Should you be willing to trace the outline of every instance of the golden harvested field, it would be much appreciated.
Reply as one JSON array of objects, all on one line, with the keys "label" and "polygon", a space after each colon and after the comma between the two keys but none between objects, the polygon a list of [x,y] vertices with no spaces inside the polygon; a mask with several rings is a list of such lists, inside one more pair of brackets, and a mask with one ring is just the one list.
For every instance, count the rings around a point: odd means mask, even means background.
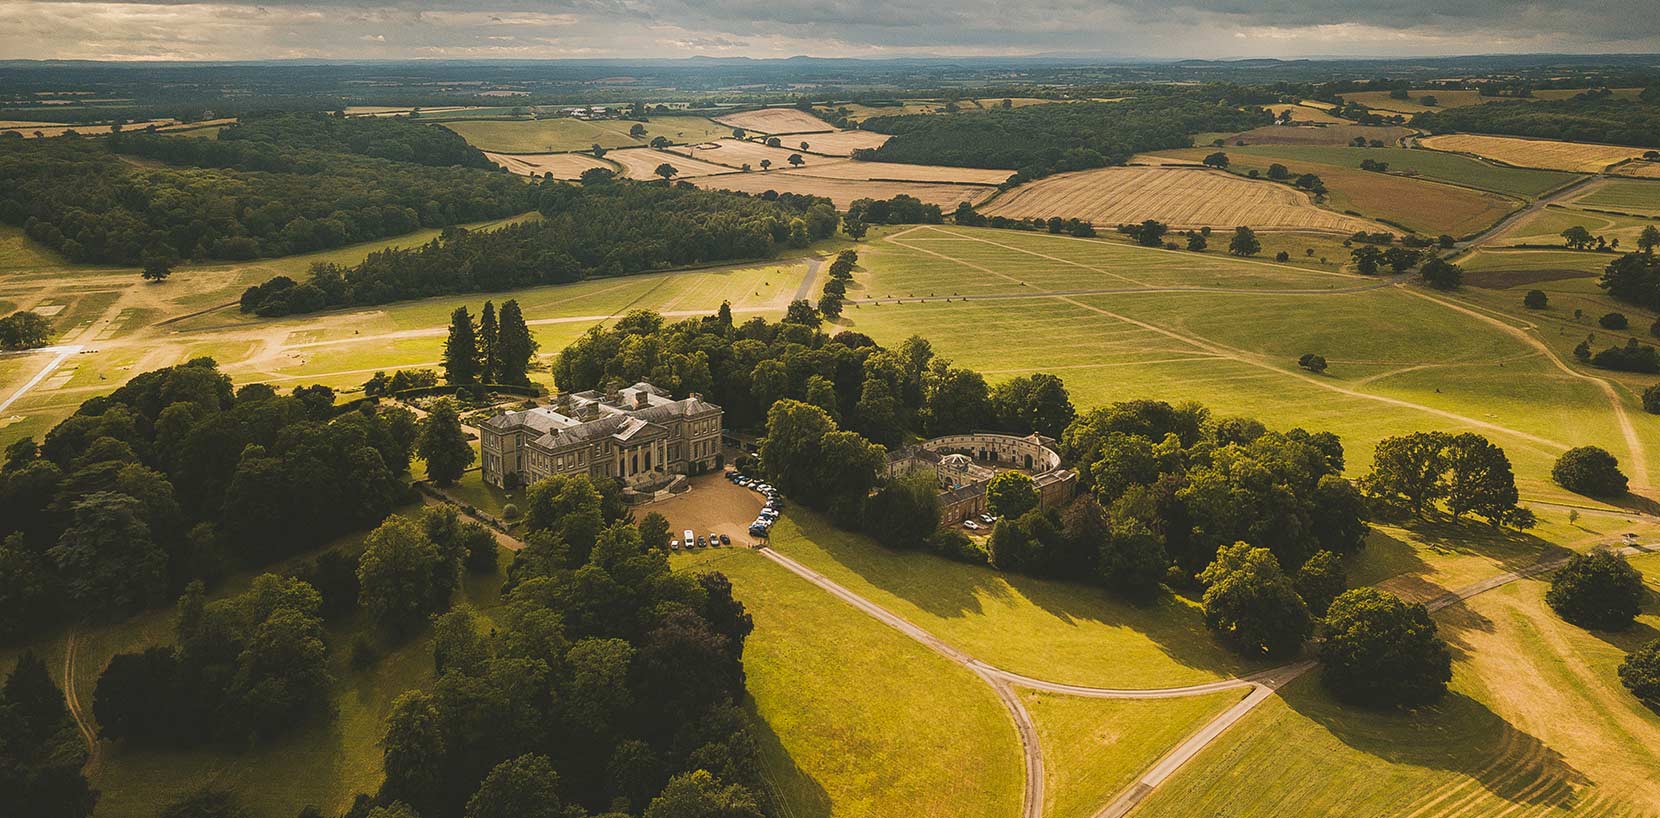
[{"label": "golden harvested field", "polygon": [[[792,146],[802,140],[792,139],[785,141],[784,147],[773,148],[757,142],[729,139],[724,139],[690,145],[669,147],[667,151],[705,162],[723,165],[735,170],[747,164],[758,170],[763,160],[769,160],[773,167],[786,167],[789,155],[803,153]],[[843,161],[802,154],[802,158],[808,164]]]},{"label": "golden harvested field", "polygon": [[1013,170],[987,169],[846,160],[820,160],[816,166],[808,156],[808,163],[795,172],[829,178],[882,181],[933,182],[948,182],[987,185],[1000,185],[1012,175]]},{"label": "golden harvested field", "polygon": [[855,103],[841,104],[830,106],[819,106],[824,110],[847,110],[849,119],[854,122],[861,122],[872,117],[943,113],[944,102],[937,100],[906,100],[897,105],[867,105]]},{"label": "golden harvested field", "polygon": [[868,131],[856,130],[848,130],[831,133],[812,134],[807,140],[810,145],[810,150],[815,153],[839,156],[849,156],[853,150],[879,148],[889,140],[892,136]]},{"label": "golden harvested field", "polygon": [[[413,112],[413,108],[409,107],[377,106],[350,106],[345,109],[346,116],[388,117],[404,116]],[[427,115],[453,113],[476,110],[480,110],[479,106],[445,106],[441,107],[421,108],[421,114]]]},{"label": "golden harvested field", "polygon": [[1449,134],[1429,137],[1419,140],[1424,147],[1437,150],[1468,153],[1513,165],[1587,173],[1598,172],[1612,164],[1639,157],[1646,149],[1597,144],[1470,134]]},{"label": "golden harvested field", "polygon": [[1660,161],[1639,161],[1629,162],[1613,169],[1612,173],[1621,176],[1655,179],[1660,178]]},{"label": "golden harvested field", "polygon": [[[1287,162],[1296,173],[1310,172],[1319,175],[1329,188],[1326,206],[1334,211],[1387,222],[1432,236],[1443,232],[1462,237],[1486,228],[1522,204],[1520,200],[1496,193],[1437,182],[1428,179],[1362,171],[1353,166],[1298,160]],[[1213,148],[1193,148],[1138,155],[1131,161],[1152,164],[1184,163],[1196,166]],[[1230,152],[1230,172],[1243,174],[1253,170],[1264,174],[1272,163],[1282,160],[1249,152]]]},{"label": "golden harvested field", "polygon": [[761,193],[768,190],[826,197],[832,200],[838,209],[845,210],[852,201],[863,198],[888,199],[900,194],[906,194],[949,210],[961,202],[977,203],[990,196],[994,188],[987,186],[901,182],[875,182],[821,177],[799,172],[737,173],[695,179],[694,183],[703,187],[751,193]]},{"label": "golden harvested field", "polygon": [[1290,110],[1293,122],[1306,122],[1332,124],[1342,124],[1348,121],[1332,115],[1324,109],[1300,104],[1279,104],[1264,106],[1278,118],[1284,111]]},{"label": "golden harvested field", "polygon": [[1156,167],[1110,167],[1049,177],[1014,189],[985,210],[986,214],[1017,218],[1061,216],[1089,220],[1098,227],[1156,219],[1176,228],[1231,228],[1242,224],[1257,229],[1291,229],[1342,232],[1387,230],[1380,224],[1316,207],[1306,195],[1282,184],[1245,179],[1225,172],[1196,168]]},{"label": "golden harvested field", "polygon": [[[1383,111],[1408,114],[1470,106],[1495,102],[1518,101],[1516,97],[1482,97],[1477,90],[1453,90],[1418,89],[1410,91],[1409,100],[1392,99],[1387,91],[1360,92],[1343,95],[1344,99],[1358,102],[1370,108]],[[1565,99],[1583,93],[1583,89],[1536,89],[1533,96],[1522,101]],[[1642,90],[1637,88],[1614,89],[1614,95],[1619,98],[1632,98]],[[1426,95],[1436,97],[1437,106],[1430,107],[1420,104],[1419,100]]]},{"label": "golden harvested field", "polygon": [[[74,131],[80,134],[92,134],[99,135],[111,133],[109,124],[87,124],[47,125],[40,123],[9,122],[0,125],[0,131],[15,131],[27,138],[35,138],[37,134],[47,138],[60,136],[69,131]],[[141,131],[152,125],[160,129],[166,126],[178,124],[178,119],[164,118],[147,121],[127,123],[121,126],[121,130],[125,132]]]},{"label": "golden harvested field", "polygon": [[1270,125],[1237,134],[1227,138],[1227,146],[1234,146],[1242,140],[1248,145],[1293,145],[1348,146],[1356,136],[1368,140],[1379,140],[1387,146],[1395,146],[1400,138],[1413,132],[1409,129],[1397,126],[1330,125],[1324,126],[1292,126]]},{"label": "golden harvested field", "polygon": [[632,148],[607,152],[605,157],[623,167],[623,175],[633,178],[648,180],[662,178],[656,175],[657,167],[665,162],[671,165],[678,171],[675,179],[737,172],[733,168],[649,148]]},{"label": "golden harvested field", "polygon": [[558,179],[576,179],[585,171],[592,168],[615,169],[612,164],[602,159],[597,159],[590,154],[566,153],[515,155],[484,152],[490,160],[516,174],[541,176],[551,174]]},{"label": "golden harvested field", "polygon": [[817,117],[794,108],[766,108],[757,110],[714,117],[715,121],[728,126],[766,134],[783,134],[834,131],[834,127]]}]

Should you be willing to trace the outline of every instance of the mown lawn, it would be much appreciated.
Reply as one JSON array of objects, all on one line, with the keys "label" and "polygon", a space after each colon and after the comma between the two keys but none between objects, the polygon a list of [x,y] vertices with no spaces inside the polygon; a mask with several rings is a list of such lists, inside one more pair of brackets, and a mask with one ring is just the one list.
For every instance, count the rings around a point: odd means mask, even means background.
[{"label": "mown lawn", "polygon": [[887,818],[898,815],[922,818],[1001,818],[1018,812],[1022,792],[1023,768],[1014,725],[987,683],[752,551],[726,548],[675,556],[677,570],[717,569],[732,580],[735,594],[754,618],[755,628],[747,642],[744,661],[757,739],[767,777],[782,805],[780,814],[792,818]]},{"label": "mown lawn", "polygon": [[[849,306],[840,324],[892,345],[915,333],[930,339],[937,354],[980,371],[993,383],[1038,371],[1060,375],[1079,408],[1138,398],[1201,401],[1215,414],[1264,418],[1273,428],[1327,430],[1343,437],[1350,474],[1364,474],[1378,439],[1428,429],[1479,432],[1506,449],[1529,498],[1574,500],[1549,481],[1549,468],[1566,446],[1594,444],[1618,452],[1625,446],[1606,397],[1593,383],[1562,373],[1536,348],[1501,328],[1426,297],[1418,284],[1330,294],[1313,288],[1349,289],[1376,279],[1320,273],[1214,253],[1154,250],[1028,233],[950,228],[943,231],[919,231],[875,244],[855,279],[862,297],[917,295],[919,301]],[[1307,351],[1325,356],[1331,367],[1318,377],[1299,370],[1295,360]],[[1043,297],[1044,290],[1091,286],[1127,289],[1125,293]],[[953,294],[1011,294],[1031,297],[946,301]],[[1242,282],[1262,283],[1257,292],[1222,292]],[[1520,314],[1501,319],[1517,327],[1532,317]],[[1572,338],[1557,354],[1571,360]],[[1194,288],[1180,292],[1156,291],[1169,285]],[[1292,295],[1275,289],[1312,290]],[[1535,251],[1510,251],[1530,259]]]},{"label": "mown lawn", "polygon": [[[1449,608],[1436,617],[1455,654],[1455,676],[1450,693],[1440,704],[1406,713],[1371,711],[1337,703],[1322,690],[1314,673],[1299,679],[1231,729],[1148,799],[1138,814],[1149,816],[1335,816],[1592,815],[1651,816],[1660,812],[1660,784],[1652,775],[1660,761],[1660,722],[1621,687],[1614,672],[1626,650],[1655,635],[1660,616],[1652,596],[1637,627],[1621,634],[1591,633],[1562,622],[1543,604],[1544,581],[1523,581],[1476,598],[1468,607]],[[1650,554],[1633,561],[1647,573],[1651,588],[1660,586],[1660,558]]]},{"label": "mown lawn", "polygon": [[1248,692],[1243,689],[1175,699],[1095,699],[1022,690],[1023,700],[1038,729],[1045,765],[1044,815],[1048,818],[1090,818],[1170,749],[1210,719],[1239,701]]},{"label": "mown lawn", "polygon": [[787,515],[772,531],[770,547],[821,572],[838,583],[927,630],[966,653],[1005,670],[1051,681],[1109,687],[1152,688],[1207,682],[1260,669],[1261,665],[1243,659],[1221,647],[1204,627],[1200,608],[1195,601],[1169,595],[1144,608],[1125,603],[1095,587],[999,573],[988,567],[955,562],[919,552],[896,552],[881,547],[863,536],[841,531],[811,512],[799,511]]}]

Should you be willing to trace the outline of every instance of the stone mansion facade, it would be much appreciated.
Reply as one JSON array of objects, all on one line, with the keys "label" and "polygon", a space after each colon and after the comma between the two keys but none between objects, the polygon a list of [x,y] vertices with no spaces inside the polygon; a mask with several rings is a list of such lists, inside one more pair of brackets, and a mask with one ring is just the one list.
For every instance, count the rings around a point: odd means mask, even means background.
[{"label": "stone mansion facade", "polygon": [[650,491],[674,481],[676,475],[696,474],[719,468],[723,410],[695,393],[676,401],[666,391],[644,382],[606,393],[594,390],[556,395],[550,405],[498,414],[480,425],[483,479],[498,487],[526,485],[556,474],[583,474],[620,479],[627,489]]}]

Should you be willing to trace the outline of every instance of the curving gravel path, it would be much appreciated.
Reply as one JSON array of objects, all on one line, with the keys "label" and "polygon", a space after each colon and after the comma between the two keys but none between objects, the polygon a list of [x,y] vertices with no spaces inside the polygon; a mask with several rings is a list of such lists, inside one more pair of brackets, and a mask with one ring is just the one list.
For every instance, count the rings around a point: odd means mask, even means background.
[{"label": "curving gravel path", "polygon": [[[1022,744],[1027,779],[1021,813],[1023,818],[1042,818],[1044,787],[1044,761],[1035,725],[1020,700],[1016,687],[1092,698],[1153,699],[1186,697],[1233,689],[1250,688],[1250,693],[1172,748],[1130,786],[1095,814],[1094,818],[1122,818],[1165,781],[1280,688],[1317,666],[1315,660],[1307,659],[1241,677],[1188,686],[1148,689],[1101,688],[1051,682],[1003,670],[955,649],[935,635],[850,590],[809,567],[762,544],[758,553],[951,661],[965,667],[991,686],[1011,715]],[[1432,613],[1518,580],[1543,574],[1559,568],[1571,557],[1566,556],[1485,579],[1423,603]],[[1616,550],[1623,555],[1650,552],[1656,547],[1635,545]]]}]

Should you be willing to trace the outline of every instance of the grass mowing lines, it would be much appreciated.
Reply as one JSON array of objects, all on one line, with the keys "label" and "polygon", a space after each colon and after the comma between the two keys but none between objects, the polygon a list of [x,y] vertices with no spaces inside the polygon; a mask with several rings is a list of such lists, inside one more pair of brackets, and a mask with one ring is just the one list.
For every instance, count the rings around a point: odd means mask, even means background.
[{"label": "grass mowing lines", "polygon": [[779,814],[793,818],[916,816],[920,818],[1003,817],[1019,810],[1023,772],[1017,735],[991,688],[974,675],[757,554],[738,548],[674,557],[677,570],[717,570],[727,575],[756,624],[745,645],[746,680],[763,767],[771,789],[782,802]]},{"label": "grass mowing lines", "polygon": [[1098,699],[1023,690],[1019,691],[1024,704],[1036,724],[1045,764],[1044,818],[1092,818],[1097,811],[1177,743],[1249,692],[1244,688],[1205,695],[1158,700]]},{"label": "grass mowing lines", "polygon": [[[1408,713],[1376,712],[1336,703],[1320,689],[1316,673],[1296,681],[1232,729],[1144,802],[1141,815],[1320,816],[1381,815],[1432,818],[1463,816],[1656,815],[1660,792],[1651,772],[1660,761],[1660,724],[1620,686],[1614,670],[1630,646],[1653,636],[1659,619],[1652,596],[1636,628],[1621,634],[1590,633],[1561,621],[1543,604],[1543,580],[1514,583],[1437,614],[1438,624],[1454,648],[1456,676],[1444,702]],[[1660,560],[1648,554],[1633,560],[1648,573],[1660,572]]]},{"label": "grass mowing lines", "polygon": [[1094,587],[1001,574],[986,567],[954,562],[923,553],[890,551],[859,535],[835,529],[818,516],[801,510],[785,517],[772,532],[771,547],[944,640],[954,648],[999,668],[1052,681],[1113,687],[1163,687],[1212,681],[1261,669],[1216,644],[1204,626],[1196,602],[1169,596],[1148,607],[1129,606]]},{"label": "grass mowing lines", "polygon": [[[1254,415],[1336,432],[1350,445],[1350,470],[1363,473],[1371,446],[1380,438],[1428,428],[1487,433],[1508,450],[1529,495],[1571,500],[1546,480],[1552,459],[1568,444],[1560,430],[1575,428],[1573,443],[1594,442],[1623,451],[1626,447],[1595,384],[1552,371],[1537,348],[1495,325],[1399,288],[1384,288],[1329,297],[1277,298],[1274,293],[1138,292],[1074,297],[863,305],[845,313],[852,326],[889,342],[915,333],[929,336],[941,354],[997,377],[1053,368],[1079,370],[1068,386],[1080,407],[1135,397],[1203,400],[1217,413]],[[931,281],[953,278],[963,287],[1022,280],[998,268],[1026,262],[1001,244],[1019,242],[1058,250],[1039,254],[1064,259],[1060,252],[1142,253],[1145,258],[1206,258],[1035,234],[952,228],[950,234],[989,238],[991,246],[923,240],[932,227],[908,232],[866,262],[875,271],[871,295],[910,295],[913,288],[899,289],[916,263]],[[1322,377],[1295,369],[1296,356],[1315,350],[1337,364]],[[1216,262],[1310,277],[1309,272],[1272,264],[1211,257]],[[963,264],[956,273],[938,263],[954,259]]]}]

